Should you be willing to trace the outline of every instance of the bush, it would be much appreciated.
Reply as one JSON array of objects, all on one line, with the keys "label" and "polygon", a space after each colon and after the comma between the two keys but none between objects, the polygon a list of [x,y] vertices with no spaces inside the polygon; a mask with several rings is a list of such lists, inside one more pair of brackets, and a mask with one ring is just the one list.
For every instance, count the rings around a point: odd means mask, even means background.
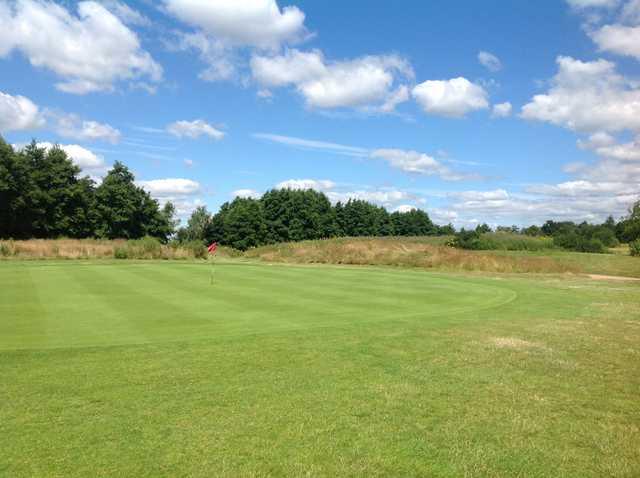
[{"label": "bush", "polygon": [[461,231],[453,241],[453,245],[459,248],[473,250],[494,250],[517,251],[537,251],[554,248],[554,244],[552,239],[545,237],[534,237],[511,233],[504,232],[480,234],[478,231]]},{"label": "bush", "polygon": [[124,247],[115,247],[114,250],[114,258],[119,259],[128,259],[128,255],[127,248],[123,246]]},{"label": "bush", "polygon": [[9,244],[2,242],[4,243],[0,243],[0,255],[4,257],[8,257],[8,256],[12,255],[12,249]]},{"label": "bush", "polygon": [[193,241],[189,241],[181,244],[181,248],[182,247],[188,250],[192,254],[194,258],[198,258],[202,259],[207,258],[208,252],[206,246],[203,245],[201,241],[195,240]]},{"label": "bush", "polygon": [[640,239],[636,239],[638,240],[633,241],[629,244],[630,252],[631,256],[638,257],[640,257]]}]

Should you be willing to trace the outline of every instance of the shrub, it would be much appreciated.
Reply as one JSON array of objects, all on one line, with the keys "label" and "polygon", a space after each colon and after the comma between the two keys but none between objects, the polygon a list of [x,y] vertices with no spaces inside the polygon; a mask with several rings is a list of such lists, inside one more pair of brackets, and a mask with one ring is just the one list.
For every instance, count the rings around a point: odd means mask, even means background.
[{"label": "shrub", "polygon": [[12,255],[12,249],[9,244],[2,242],[4,243],[0,243],[0,255],[4,257],[8,257],[8,256]]},{"label": "shrub", "polygon": [[114,250],[114,258],[119,259],[126,259],[128,258],[128,254],[127,249],[124,245],[119,247],[115,247]]},{"label": "shrub", "polygon": [[633,241],[629,244],[630,252],[631,256],[640,257],[640,239],[636,239],[638,240]]},{"label": "shrub", "polygon": [[511,233],[504,232],[479,234],[477,231],[462,231],[454,238],[453,245],[458,248],[474,250],[494,250],[517,251],[537,251],[554,248],[554,244],[553,240],[547,237],[534,237]]}]

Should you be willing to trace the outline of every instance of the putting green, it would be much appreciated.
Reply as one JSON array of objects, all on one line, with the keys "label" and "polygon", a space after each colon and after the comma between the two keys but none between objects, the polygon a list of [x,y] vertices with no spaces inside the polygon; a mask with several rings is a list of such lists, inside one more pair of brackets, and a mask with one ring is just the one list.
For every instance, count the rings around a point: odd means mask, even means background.
[{"label": "putting green", "polygon": [[514,292],[489,281],[461,279],[415,271],[363,268],[274,266],[241,264],[222,264],[215,266],[214,285],[210,285],[210,268],[205,264],[166,262],[128,263],[0,263],[0,350],[120,345],[194,340],[217,337],[320,327],[355,326],[376,321],[409,320],[447,322],[451,316],[499,306],[514,299]]}]

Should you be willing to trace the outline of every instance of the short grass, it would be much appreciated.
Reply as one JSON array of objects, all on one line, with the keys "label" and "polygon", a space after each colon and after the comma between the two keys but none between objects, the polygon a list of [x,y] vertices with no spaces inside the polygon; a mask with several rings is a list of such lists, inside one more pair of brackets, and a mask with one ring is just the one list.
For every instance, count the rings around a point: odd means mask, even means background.
[{"label": "short grass", "polygon": [[633,282],[609,282],[559,276],[508,275],[475,277],[400,269],[218,263],[211,286],[208,265],[185,262],[66,262],[4,262],[0,266],[0,476],[512,476],[631,477],[640,475],[640,284]]}]

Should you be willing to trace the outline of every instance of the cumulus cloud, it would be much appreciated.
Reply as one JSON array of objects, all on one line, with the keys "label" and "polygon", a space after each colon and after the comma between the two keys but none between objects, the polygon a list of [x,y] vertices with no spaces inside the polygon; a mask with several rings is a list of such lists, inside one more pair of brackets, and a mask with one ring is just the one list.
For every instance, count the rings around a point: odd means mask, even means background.
[{"label": "cumulus cloud", "polygon": [[34,129],[44,126],[45,120],[37,105],[27,98],[19,95],[15,96],[0,92],[0,133],[3,132]]},{"label": "cumulus cloud", "polygon": [[280,9],[275,0],[245,0],[241,2],[230,0],[218,0],[206,2],[197,2],[190,0],[165,0],[165,10],[196,30],[189,32],[179,32],[173,48],[179,50],[193,50],[199,53],[200,58],[208,66],[199,75],[200,79],[207,81],[231,80],[237,77],[239,67],[245,63],[239,52],[245,50],[252,50],[276,52],[285,44],[293,44],[309,36],[304,25],[305,14],[294,5]]},{"label": "cumulus cloud", "polygon": [[512,112],[512,106],[510,102],[506,102],[493,105],[492,116],[498,118],[502,118],[510,116]]},{"label": "cumulus cloud", "polygon": [[488,108],[488,95],[482,86],[473,83],[463,77],[460,77],[448,80],[429,80],[415,86],[412,91],[413,96],[426,113],[440,116],[460,118],[473,111]]},{"label": "cumulus cloud", "polygon": [[54,122],[54,130],[61,136],[78,140],[87,141],[93,141],[97,140],[106,141],[112,143],[118,143],[121,137],[121,132],[117,129],[107,124],[101,123],[94,121],[81,119],[78,115],[72,114],[58,113],[49,111],[47,114]]},{"label": "cumulus cloud", "polygon": [[640,25],[635,27],[616,24],[606,25],[589,34],[598,47],[600,51],[604,51],[620,55],[633,57],[640,60]]},{"label": "cumulus cloud", "polygon": [[345,108],[371,108],[386,112],[392,111],[396,105],[408,99],[408,89],[400,83],[413,77],[413,70],[406,60],[396,55],[366,56],[350,60],[329,62],[325,58],[321,51],[315,50],[303,52],[293,48],[277,56],[254,55],[250,63],[253,79],[265,89],[278,87],[293,86],[304,99],[309,107],[324,109]]},{"label": "cumulus cloud", "polygon": [[[55,145],[50,142],[40,142],[36,144],[38,148],[50,149],[56,146],[65,151],[74,164],[78,166],[84,174],[86,174],[97,180],[104,176],[109,169],[103,157],[84,147],[76,144],[61,144]],[[27,144],[13,145],[15,149],[20,150],[24,148]]]},{"label": "cumulus cloud", "polygon": [[260,192],[253,189],[240,189],[232,192],[232,197],[249,198],[256,199],[260,198],[261,194]]},{"label": "cumulus cloud", "polygon": [[153,81],[159,81],[162,77],[162,67],[154,61],[150,54],[142,49],[137,35],[124,24],[120,19],[101,4],[90,1],[78,2],[76,16],[60,5],[49,1],[19,0],[12,4],[0,3],[0,57],[6,56],[15,50],[24,54],[33,66],[49,69],[64,80],[55,85],[61,91],[77,94],[112,90],[116,82],[146,77]]},{"label": "cumulus cloud", "polygon": [[398,206],[394,209],[394,212],[406,213],[417,209],[416,207],[412,205],[403,204]]},{"label": "cumulus cloud", "polygon": [[183,120],[174,122],[167,126],[166,131],[179,138],[187,137],[193,139],[199,138],[201,136],[207,136],[215,140],[222,140],[226,134],[212,126],[203,120],[199,119],[197,120],[189,121]]},{"label": "cumulus cloud", "polygon": [[405,172],[430,176],[437,175],[446,180],[458,180],[465,179],[465,176],[454,172],[433,157],[426,154],[411,150],[391,149],[376,149],[371,152],[371,157],[384,160],[392,166]]},{"label": "cumulus cloud", "polygon": [[640,131],[640,89],[636,83],[617,73],[615,64],[602,59],[589,62],[584,62],[568,57],[557,57],[558,72],[551,82],[552,86],[547,93],[534,96],[530,102],[523,107],[521,116],[526,119],[544,121],[579,132],[594,132],[598,131],[613,132],[627,130]]},{"label": "cumulus cloud", "polygon": [[276,189],[295,189],[300,190],[313,189],[319,191],[327,191],[333,189],[336,185],[333,181],[329,180],[300,179],[289,179],[281,182],[276,185]]},{"label": "cumulus cloud", "polygon": [[240,2],[235,0],[219,0],[205,1],[181,0],[164,0],[167,11],[182,21],[201,30],[212,37],[230,44],[240,46],[248,46],[266,49],[276,49],[285,42],[298,41],[306,35],[306,30],[304,26],[305,15],[300,9],[294,6],[290,6],[280,9],[275,0],[244,0]]},{"label": "cumulus cloud", "polygon": [[496,72],[502,69],[502,64],[498,57],[489,52],[485,51],[480,51],[477,56],[478,60],[484,67],[493,72]]},{"label": "cumulus cloud", "polygon": [[193,195],[201,192],[201,187],[200,183],[189,179],[179,178],[165,178],[161,179],[138,181],[137,184],[149,192],[153,197],[171,197],[178,196]]}]

